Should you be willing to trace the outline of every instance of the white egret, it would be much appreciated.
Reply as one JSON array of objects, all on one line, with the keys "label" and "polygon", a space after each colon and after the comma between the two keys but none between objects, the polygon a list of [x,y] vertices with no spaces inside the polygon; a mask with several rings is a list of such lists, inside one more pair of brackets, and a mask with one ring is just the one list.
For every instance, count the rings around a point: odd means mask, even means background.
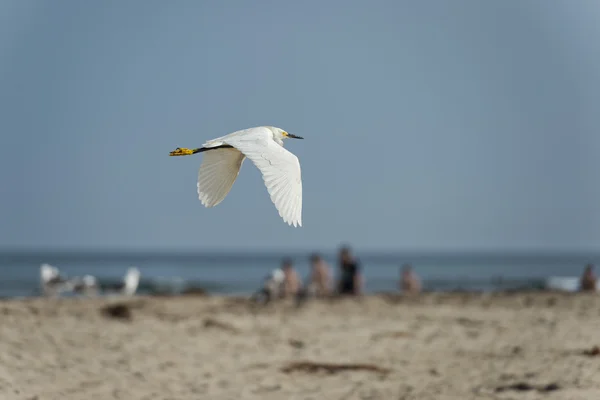
[{"label": "white egret", "polygon": [[290,134],[280,128],[269,126],[262,126],[242,130],[205,142],[201,148],[192,149],[180,148],[170,152],[170,156],[185,156],[205,152],[198,174],[197,191],[201,203],[206,207],[213,207],[219,204],[229,192],[239,173],[242,163],[246,157],[250,159],[260,171],[271,199],[283,220],[291,226],[302,226],[301,216],[302,208],[302,193],[301,170],[298,158],[283,147],[283,139],[288,138],[303,139],[302,137]]}]

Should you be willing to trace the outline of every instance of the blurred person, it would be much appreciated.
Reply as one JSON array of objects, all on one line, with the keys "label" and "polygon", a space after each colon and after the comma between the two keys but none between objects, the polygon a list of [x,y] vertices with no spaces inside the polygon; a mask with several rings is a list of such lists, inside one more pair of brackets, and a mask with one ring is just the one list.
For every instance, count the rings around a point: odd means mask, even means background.
[{"label": "blurred person", "polygon": [[301,281],[296,271],[293,266],[293,262],[289,259],[285,259],[282,264],[282,269],[284,273],[283,292],[283,297],[295,296],[299,293],[302,287]]},{"label": "blurred person", "polygon": [[299,307],[303,305],[310,297],[324,297],[329,295],[331,291],[331,277],[329,265],[325,262],[319,254],[314,253],[310,257],[311,272],[304,287],[298,291],[296,298],[296,305]]},{"label": "blurred person", "polygon": [[338,294],[345,295],[360,295],[362,291],[362,277],[359,264],[353,256],[349,247],[345,246],[340,249],[339,257],[340,277],[338,284]]},{"label": "blurred person", "polygon": [[581,291],[596,291],[597,279],[594,272],[594,267],[592,264],[588,264],[585,268],[584,272],[581,278],[580,287]]},{"label": "blurred person", "polygon": [[331,285],[331,274],[329,265],[324,261],[320,255],[316,253],[310,256],[311,272],[308,283],[308,290],[314,295],[320,297],[328,295],[330,293]]},{"label": "blurred person", "polygon": [[413,294],[420,293],[422,289],[420,280],[409,263],[402,266],[401,273],[401,278],[399,284],[401,291],[408,294]]}]

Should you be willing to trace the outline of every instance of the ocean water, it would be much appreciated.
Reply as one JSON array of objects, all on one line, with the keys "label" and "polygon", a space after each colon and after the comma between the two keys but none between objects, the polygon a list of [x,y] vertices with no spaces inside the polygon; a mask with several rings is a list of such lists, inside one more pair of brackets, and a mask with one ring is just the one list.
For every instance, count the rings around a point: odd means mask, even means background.
[{"label": "ocean water", "polygon": [[[221,294],[250,294],[259,288],[263,279],[272,269],[277,268],[284,257],[291,257],[300,275],[305,278],[309,272],[308,253],[294,254],[270,253],[259,254],[227,253],[73,252],[0,252],[0,297],[33,296],[39,295],[40,284],[39,269],[42,263],[52,264],[69,277],[89,274],[97,277],[101,283],[112,283],[120,281],[128,268],[135,265],[141,272],[139,293],[177,293],[191,287],[202,287],[210,293]],[[397,291],[400,266],[404,263],[411,263],[423,282],[424,289],[428,291],[488,291],[530,289],[541,289],[549,276],[580,276],[586,263],[598,263],[600,256],[587,254],[413,254],[371,254],[357,254],[365,280],[365,292]],[[336,277],[335,254],[322,254],[330,264]]]}]

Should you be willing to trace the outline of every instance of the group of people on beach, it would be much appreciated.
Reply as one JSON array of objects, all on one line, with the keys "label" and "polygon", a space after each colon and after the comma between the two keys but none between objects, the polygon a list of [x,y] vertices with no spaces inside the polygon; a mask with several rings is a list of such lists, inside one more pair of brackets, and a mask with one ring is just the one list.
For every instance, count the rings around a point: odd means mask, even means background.
[{"label": "group of people on beach", "polygon": [[[335,282],[330,265],[317,253],[310,255],[311,270],[307,280],[304,284],[296,271],[291,259],[283,260],[282,267],[273,271],[265,280],[263,287],[255,294],[255,298],[259,297],[265,301],[269,301],[276,298],[294,297],[301,299],[308,297],[325,297],[333,295],[361,295],[364,283],[359,262],[352,253],[350,247],[345,246],[340,249],[338,258],[339,268],[339,276]],[[419,293],[422,288],[420,280],[408,263],[402,267],[399,288],[405,293]]]},{"label": "group of people on beach", "polygon": [[[267,302],[277,298],[283,298],[294,297],[300,300],[310,297],[325,297],[333,295],[361,295],[363,288],[363,279],[360,265],[347,245],[340,249],[338,259],[339,268],[338,279],[334,281],[331,268],[325,260],[317,253],[310,255],[311,270],[307,280],[304,284],[296,271],[291,259],[283,260],[282,267],[273,271],[265,280],[263,287],[255,293],[254,298],[259,297]],[[400,278],[398,284],[398,289],[405,294],[416,294],[422,291],[421,281],[410,264],[406,264],[401,267]],[[580,278],[579,285],[579,291],[597,291],[597,278],[592,264],[587,264]]]}]

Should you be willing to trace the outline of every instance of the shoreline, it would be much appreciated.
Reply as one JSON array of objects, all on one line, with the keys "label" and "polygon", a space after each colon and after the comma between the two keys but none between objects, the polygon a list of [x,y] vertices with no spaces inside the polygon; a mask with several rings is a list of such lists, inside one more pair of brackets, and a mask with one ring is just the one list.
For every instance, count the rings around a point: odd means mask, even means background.
[{"label": "shoreline", "polygon": [[[579,291],[573,282],[577,283],[579,279],[575,277],[561,278],[555,279],[552,285],[548,284],[549,280],[534,278],[518,280],[503,280],[492,279],[485,281],[466,281],[462,285],[451,282],[440,284],[438,280],[432,285],[426,282],[421,294],[426,295],[451,294],[455,293],[486,294],[521,293],[531,292],[538,293],[578,293]],[[137,296],[161,297],[194,295],[201,292],[211,296],[236,297],[252,296],[261,286],[259,281],[253,289],[239,290],[224,290],[215,283],[205,285],[201,282],[190,282],[186,284],[177,284],[171,285],[163,283],[158,284],[147,279],[141,281],[137,291]],[[39,287],[31,289],[29,294],[0,296],[0,300],[13,299],[22,299],[44,297]],[[364,295],[369,296],[393,293],[401,294],[401,292],[393,288],[364,288]],[[102,284],[119,284],[122,279],[103,279]],[[83,296],[79,294],[67,293],[60,296],[71,298]],[[600,293],[600,284],[596,292]],[[99,296],[106,296],[106,294],[99,294]]]},{"label": "shoreline", "polygon": [[[358,296],[347,296],[333,295],[319,299],[313,299],[309,301],[325,301],[341,299],[386,298],[395,298],[409,300],[422,300],[440,298],[452,298],[456,297],[476,299],[485,298],[491,298],[495,299],[528,295],[541,297],[548,296],[555,296],[568,298],[580,296],[600,296],[600,288],[596,291],[573,291],[541,288],[513,289],[509,288],[501,290],[465,290],[461,289],[445,290],[425,290],[416,294],[405,294],[400,291],[386,290],[368,291]],[[191,286],[180,292],[141,292],[131,297],[115,294],[103,294],[86,296],[81,294],[75,295],[71,294],[46,297],[40,294],[24,296],[8,296],[0,297],[0,303],[16,301],[52,301],[60,299],[65,300],[79,300],[124,299],[161,299],[184,298],[203,298],[249,300],[253,292],[213,292],[202,287]]]}]

